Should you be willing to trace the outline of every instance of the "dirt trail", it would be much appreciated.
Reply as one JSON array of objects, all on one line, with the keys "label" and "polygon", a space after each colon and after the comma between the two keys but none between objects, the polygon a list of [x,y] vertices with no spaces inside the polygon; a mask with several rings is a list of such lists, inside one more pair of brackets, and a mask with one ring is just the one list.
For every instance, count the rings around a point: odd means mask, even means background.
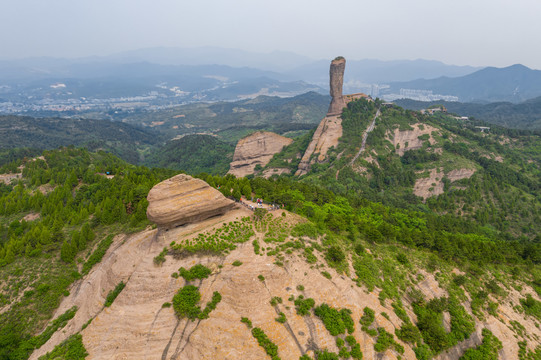
[{"label": "dirt trail", "polygon": [[361,147],[350,163],[351,167],[365,149],[368,134],[374,130],[376,120],[381,114],[379,107],[371,123],[365,132],[364,132],[362,140]]}]

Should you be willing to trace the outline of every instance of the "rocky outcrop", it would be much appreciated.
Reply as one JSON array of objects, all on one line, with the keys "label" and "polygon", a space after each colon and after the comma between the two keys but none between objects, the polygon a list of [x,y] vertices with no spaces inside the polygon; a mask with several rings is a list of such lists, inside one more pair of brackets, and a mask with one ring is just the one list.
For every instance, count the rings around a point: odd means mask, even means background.
[{"label": "rocky outcrop", "polygon": [[396,149],[396,153],[401,156],[403,155],[405,151],[412,150],[416,150],[422,148],[423,144],[423,140],[418,138],[424,135],[428,135],[428,140],[431,145],[435,142],[431,135],[433,131],[438,131],[438,129],[426,124],[417,123],[412,125],[412,130],[407,130],[401,132],[399,128],[395,128],[393,133],[388,132],[387,135],[388,139],[392,142]]},{"label": "rocky outcrop", "polygon": [[263,167],[268,164],[274,155],[282,150],[286,146],[292,143],[293,140],[271,132],[256,132],[238,141],[234,154],[233,160],[230,166],[229,174],[233,174],[237,177],[242,177],[254,173],[255,166],[259,165]]},{"label": "rocky outcrop", "polygon": [[[332,99],[326,116],[320,123],[313,136],[312,140],[309,145],[302,158],[295,175],[300,176],[305,174],[310,170],[310,166],[317,161],[321,162],[325,160],[328,149],[333,146],[337,146],[339,140],[342,135],[342,128],[341,124],[342,120],[340,117],[343,109],[346,105],[346,100],[342,93],[344,75],[346,60],[342,57],[337,57],[331,62],[329,74],[330,76],[330,94]],[[313,158],[316,153],[318,158]]]},{"label": "rocky outcrop", "polygon": [[[342,125],[341,127],[342,119],[338,116],[326,116],[320,123],[313,136],[311,141],[302,158],[295,175],[300,176],[306,174],[310,169],[310,165],[317,161],[320,162],[324,161],[329,148],[338,145],[339,140],[342,135]],[[312,156],[317,154],[317,158]]]},{"label": "rocky outcrop", "polygon": [[330,76],[330,94],[332,98],[331,102],[329,107],[327,116],[337,115],[341,114],[342,110],[346,105],[345,99],[342,94],[343,83],[346,60],[342,57],[337,57],[331,62],[329,74]]},{"label": "rocky outcrop", "polygon": [[198,222],[211,217],[224,214],[234,206],[234,202],[224,197],[220,192],[213,188],[203,181],[184,174],[179,174],[158,184],[151,189],[148,195],[147,199],[149,203],[147,210],[147,215],[148,219],[163,228],[171,228],[189,223]]}]

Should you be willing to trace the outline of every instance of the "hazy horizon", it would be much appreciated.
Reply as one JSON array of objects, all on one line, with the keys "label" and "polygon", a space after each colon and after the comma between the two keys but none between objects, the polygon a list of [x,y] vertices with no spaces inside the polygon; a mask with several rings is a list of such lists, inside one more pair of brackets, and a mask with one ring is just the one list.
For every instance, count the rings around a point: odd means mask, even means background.
[{"label": "hazy horizon", "polygon": [[315,60],[328,59],[341,55],[349,59],[409,60],[422,59],[439,61],[451,65],[489,66],[504,67],[519,63],[534,69],[541,69],[541,50],[530,42],[531,37],[541,31],[537,16],[541,11],[541,2],[533,0],[520,0],[515,2],[479,0],[474,2],[461,0],[451,3],[438,3],[431,0],[417,0],[410,2],[391,0],[361,3],[353,0],[341,0],[337,2],[298,0],[293,3],[283,0],[267,3],[254,2],[249,0],[184,2],[170,0],[142,1],[116,0],[112,2],[101,0],[90,2],[22,0],[0,4],[0,32],[11,35],[0,38],[0,59],[18,59],[32,57],[76,58],[95,56],[105,56],[131,50],[160,47],[173,48],[217,47],[263,53],[286,51],[305,56]]}]

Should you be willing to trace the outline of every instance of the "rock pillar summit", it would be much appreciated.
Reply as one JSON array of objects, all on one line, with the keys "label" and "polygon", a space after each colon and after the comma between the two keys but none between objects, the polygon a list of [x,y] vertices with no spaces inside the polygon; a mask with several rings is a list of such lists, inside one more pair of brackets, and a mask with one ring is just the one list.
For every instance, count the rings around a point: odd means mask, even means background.
[{"label": "rock pillar summit", "polygon": [[300,162],[295,175],[300,176],[308,173],[312,164],[316,162],[323,162],[330,147],[336,147],[342,134],[342,129],[340,116],[344,107],[346,107],[346,100],[342,93],[343,81],[346,61],[344,57],[339,56],[331,62],[329,74],[330,76],[330,94],[332,98],[327,115],[320,123],[315,132],[310,143],[305,152]]},{"label": "rock pillar summit", "polygon": [[328,111],[327,116],[340,115],[343,109],[346,105],[346,103],[342,93],[344,74],[346,62],[345,58],[339,56],[332,61],[330,67],[329,76],[330,74],[330,94],[332,98]]}]

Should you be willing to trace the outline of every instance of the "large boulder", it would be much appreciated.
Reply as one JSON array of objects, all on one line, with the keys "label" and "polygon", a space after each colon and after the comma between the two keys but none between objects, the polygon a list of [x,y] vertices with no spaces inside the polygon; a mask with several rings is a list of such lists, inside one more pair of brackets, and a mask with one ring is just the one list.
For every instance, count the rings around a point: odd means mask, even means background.
[{"label": "large boulder", "polygon": [[148,219],[163,228],[171,228],[190,223],[198,222],[211,217],[223,214],[232,208],[235,204],[232,200],[225,198],[220,192],[213,188],[203,181],[184,174],[179,174],[156,185],[151,189],[147,197],[149,204],[147,210],[147,215]]}]

